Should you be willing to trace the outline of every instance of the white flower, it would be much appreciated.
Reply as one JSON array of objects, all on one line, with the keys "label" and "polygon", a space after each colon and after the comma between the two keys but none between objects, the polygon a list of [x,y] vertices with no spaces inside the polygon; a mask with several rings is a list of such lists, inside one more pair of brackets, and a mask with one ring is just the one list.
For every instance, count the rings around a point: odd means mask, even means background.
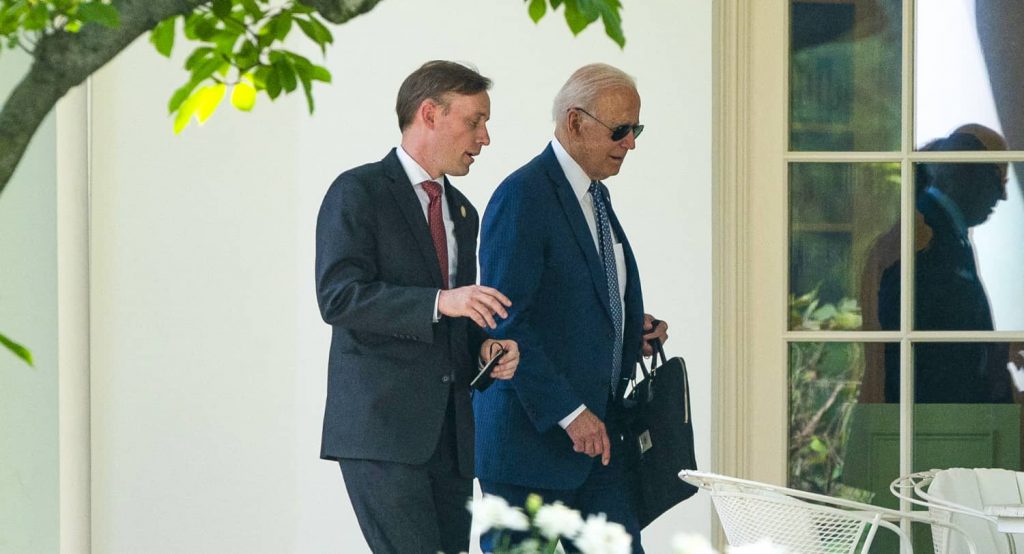
[{"label": "white flower", "polygon": [[559,501],[549,505],[545,505],[539,508],[535,516],[534,523],[543,537],[550,540],[562,537],[571,539],[575,536],[583,525],[583,521],[578,511],[569,508]]},{"label": "white flower", "polygon": [[519,509],[510,507],[504,498],[492,495],[484,495],[482,499],[478,501],[471,500],[466,507],[472,512],[473,526],[476,532],[484,533],[492,529],[506,529],[520,531],[526,531],[529,527],[528,517]]},{"label": "white flower", "polygon": [[587,519],[574,542],[583,554],[630,554],[632,538],[621,524],[608,522],[604,513],[596,515],[591,515]]},{"label": "white flower", "polygon": [[677,534],[672,541],[672,550],[674,554],[717,554],[710,543],[707,538],[699,534],[693,533]]},{"label": "white flower", "polygon": [[730,546],[727,550],[727,554],[788,554],[789,550],[779,545],[775,545],[771,540],[766,538],[755,543],[734,547]]}]

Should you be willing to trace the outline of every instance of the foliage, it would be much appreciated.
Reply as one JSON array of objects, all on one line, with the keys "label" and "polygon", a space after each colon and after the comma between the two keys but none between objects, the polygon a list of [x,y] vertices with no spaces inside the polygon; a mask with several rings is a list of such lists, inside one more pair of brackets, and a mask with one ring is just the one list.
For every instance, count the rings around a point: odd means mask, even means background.
[{"label": "foliage", "polygon": [[119,12],[108,1],[58,0],[0,0],[0,43],[7,48],[20,48],[31,52],[41,37],[60,32],[77,32],[83,24],[91,22],[113,28],[119,26],[120,22]]},{"label": "foliage", "polygon": [[606,34],[623,49],[625,45],[625,39],[621,26],[621,17],[619,13],[621,9],[621,3],[617,0],[523,0],[529,3],[528,12],[534,22],[538,22],[546,14],[548,1],[553,11],[564,4],[564,13],[567,24],[574,35],[578,35],[585,28],[600,18],[604,24]]},{"label": "foliage", "polygon": [[[841,484],[845,455],[853,408],[856,404],[863,375],[863,344],[847,342],[795,342],[790,345],[789,376],[790,403],[789,424],[789,486],[802,490],[866,501],[865,492]],[[820,303],[816,289],[800,297],[790,296],[790,328],[796,330],[858,330],[862,323],[860,309],[855,299],[844,298],[837,305]]]},{"label": "foliage", "polygon": [[187,15],[164,20],[155,27],[149,38],[160,54],[170,57],[175,41],[177,22],[181,19],[185,38],[198,45],[186,59],[185,68],[191,75],[188,81],[173,93],[168,105],[169,112],[175,114],[174,129],[176,133],[185,128],[193,118],[202,124],[211,116],[231,88],[230,101],[235,108],[245,111],[252,110],[258,92],[264,92],[272,101],[283,93],[291,93],[301,85],[310,114],[314,111],[313,82],[331,82],[331,74],[325,67],[315,64],[305,57],[284,47],[285,40],[296,30],[315,44],[323,54],[333,41],[333,34],[312,8],[293,0],[279,4],[264,0],[214,0],[211,5],[201,7]]},{"label": "foliage", "polygon": [[[184,63],[190,78],[173,93],[168,103],[169,112],[173,115],[175,133],[179,133],[193,121],[204,123],[227,97],[236,109],[247,111],[252,109],[260,92],[272,100],[302,88],[310,114],[314,111],[313,86],[315,82],[331,83],[332,77],[328,70],[285,46],[287,38],[300,34],[315,44],[324,56],[335,37],[313,6],[296,0],[213,0],[198,5],[191,13],[162,20],[151,30],[150,41],[161,55],[171,57],[179,27],[194,48]],[[119,11],[107,0],[0,0],[0,39],[7,48],[21,48],[31,53],[41,37],[63,32],[74,33],[90,22],[116,28],[120,22]],[[562,6],[568,27],[574,35],[601,18],[607,35],[621,47],[625,44],[621,21],[619,0],[527,0],[529,16],[537,23],[546,13],[549,3],[552,11]]]},{"label": "foliage", "polygon": [[33,366],[34,364],[31,352],[26,348],[10,339],[1,333],[0,334],[0,344],[15,355],[20,358],[29,365]]}]

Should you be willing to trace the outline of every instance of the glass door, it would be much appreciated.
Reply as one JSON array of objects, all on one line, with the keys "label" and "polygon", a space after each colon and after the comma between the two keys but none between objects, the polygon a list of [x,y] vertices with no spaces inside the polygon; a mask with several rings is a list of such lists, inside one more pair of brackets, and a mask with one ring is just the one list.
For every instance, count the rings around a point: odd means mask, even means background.
[{"label": "glass door", "polygon": [[1024,12],[1005,3],[987,0],[792,0],[785,6],[787,22],[784,174],[772,191],[785,200],[778,217],[785,221],[785,313],[776,314],[786,358],[786,480],[791,487],[897,508],[887,485],[901,474],[934,468],[993,467],[1021,470],[1021,403],[1024,378],[1015,381],[1014,368],[1024,365],[1024,208],[1016,169],[1024,158],[1024,55],[1017,23],[1024,23]]}]

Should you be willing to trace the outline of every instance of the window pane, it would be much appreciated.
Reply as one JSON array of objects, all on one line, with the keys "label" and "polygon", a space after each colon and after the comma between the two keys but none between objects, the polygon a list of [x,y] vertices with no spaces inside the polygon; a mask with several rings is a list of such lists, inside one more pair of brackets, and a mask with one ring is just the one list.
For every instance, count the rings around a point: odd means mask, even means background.
[{"label": "window pane", "polygon": [[1020,31],[1024,22],[1024,13],[1018,3],[990,0],[929,0],[916,2],[915,79],[915,135],[917,144],[924,144],[929,138],[945,135],[961,124],[968,122],[980,123],[1004,132],[1012,150],[1024,149],[1024,98],[1020,93],[1024,80],[1024,43]]},{"label": "window pane", "polygon": [[[874,403],[866,399],[862,385],[868,374],[878,374],[883,345],[871,343],[833,343],[810,342],[789,344],[789,485],[795,488],[857,500],[892,504],[879,485],[886,484],[898,476],[898,412],[893,419],[887,414],[898,406]],[[871,429],[885,436],[885,448],[893,451],[892,464],[887,465],[890,460],[872,460],[863,456],[872,436]],[[876,414],[881,410],[888,416],[882,419]],[[885,467],[872,467],[871,463],[880,463]]]},{"label": "window pane", "polygon": [[[1024,330],[1024,285],[1024,251],[1019,247],[1024,241],[1024,234],[1019,209],[1003,198],[1016,197],[1016,178],[1012,170],[1005,183],[1002,178],[1008,164],[964,163],[915,164],[918,181],[916,233],[914,323],[917,330],[964,330],[969,331]],[[879,318],[882,329],[899,330],[899,260],[895,261],[881,273],[879,281]]]},{"label": "window pane", "polygon": [[801,151],[875,151],[898,150],[900,144],[901,44],[902,1],[896,0],[860,0],[849,2],[829,2],[793,0],[791,4],[790,83],[790,149]]},{"label": "window pane", "polygon": [[789,329],[795,330],[838,329],[879,329],[876,302],[881,271],[898,259],[900,239],[899,210],[900,164],[890,163],[795,163],[790,166],[790,262],[789,266],[790,310]]},{"label": "window pane", "polygon": [[[1017,390],[1008,367],[1008,363],[1024,367],[1024,358],[1020,353],[1021,345],[1002,343],[964,342],[930,342],[914,344],[914,400],[916,404],[981,404],[1013,402],[1017,395]],[[885,348],[885,397],[887,402],[898,402],[900,381],[899,370],[899,345],[889,343]]]}]

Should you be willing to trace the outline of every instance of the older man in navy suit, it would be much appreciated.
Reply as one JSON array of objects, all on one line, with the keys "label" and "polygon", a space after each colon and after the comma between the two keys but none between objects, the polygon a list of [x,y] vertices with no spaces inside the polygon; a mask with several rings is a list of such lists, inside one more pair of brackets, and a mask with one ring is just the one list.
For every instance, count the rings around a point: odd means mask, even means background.
[{"label": "older man in navy suit", "polygon": [[[621,397],[646,339],[666,337],[667,325],[644,313],[639,276],[633,252],[615,214],[603,179],[616,175],[643,128],[639,123],[640,99],[632,78],[612,66],[597,64],[582,67],[571,76],[554,100],[555,137],[541,154],[506,178],[488,204],[482,224],[480,257],[482,283],[503,291],[513,304],[491,336],[518,341],[521,362],[515,377],[473,397],[477,429],[476,465],[483,492],[504,497],[513,505],[522,505],[529,493],[539,493],[547,503],[558,500],[587,514],[605,513],[610,521],[621,523],[634,538],[633,552],[640,552],[639,527],[625,487]],[[482,539],[484,551],[491,550],[492,535]]]},{"label": "older man in navy suit", "polygon": [[489,80],[470,68],[451,62],[432,60],[411,74],[400,87],[396,107],[402,140],[383,160],[343,172],[328,189],[319,214],[316,233],[316,292],[323,319],[332,327],[327,397],[323,428],[321,457],[339,461],[344,481],[365,538],[374,553],[419,554],[468,551],[471,519],[465,505],[472,495],[473,431],[469,384],[480,358],[487,359],[500,346],[508,351],[492,376],[508,380],[515,372],[518,356],[515,341],[485,339],[481,327],[495,327],[495,319],[506,316],[509,300],[496,289],[476,285],[476,240],[478,224],[476,210],[446,177],[465,175],[489,138],[486,124],[490,116]]}]

